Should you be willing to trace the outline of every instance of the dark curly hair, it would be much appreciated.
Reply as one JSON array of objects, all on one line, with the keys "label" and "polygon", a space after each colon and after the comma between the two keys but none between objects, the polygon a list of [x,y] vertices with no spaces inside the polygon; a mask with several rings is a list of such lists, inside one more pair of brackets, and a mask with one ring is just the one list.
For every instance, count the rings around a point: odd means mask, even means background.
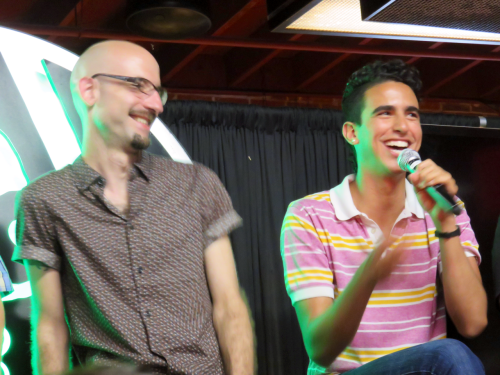
[{"label": "dark curly hair", "polygon": [[380,83],[391,81],[401,82],[409,86],[415,94],[418,100],[420,100],[420,92],[422,85],[419,72],[414,66],[406,64],[401,60],[398,59],[389,61],[376,61],[364,66],[352,74],[346,86],[342,100],[342,109],[345,121],[350,121],[359,125],[361,121],[361,116],[363,100],[365,92],[370,88]]},{"label": "dark curly hair", "polygon": [[[407,64],[399,59],[387,61],[376,61],[366,65],[353,73],[349,79],[343,94],[342,103],[342,110],[344,117],[344,121],[348,121],[360,125],[361,123],[361,114],[363,110],[363,101],[365,92],[372,87],[378,84],[389,81],[401,82],[410,87],[420,102],[420,92],[422,85],[419,72],[414,66]],[[350,146],[354,156],[352,162],[354,171],[357,172],[357,166],[355,148]]]}]

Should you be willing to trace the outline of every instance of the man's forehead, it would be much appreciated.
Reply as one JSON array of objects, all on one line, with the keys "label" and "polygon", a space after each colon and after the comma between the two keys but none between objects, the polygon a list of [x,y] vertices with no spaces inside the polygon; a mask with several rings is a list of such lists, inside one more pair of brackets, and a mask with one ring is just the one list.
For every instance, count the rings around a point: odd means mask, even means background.
[{"label": "man's forehead", "polygon": [[131,43],[117,42],[101,43],[91,48],[82,56],[82,61],[87,71],[87,75],[91,75],[101,73],[134,76],[145,76],[156,84],[160,77],[158,64],[154,58],[148,51],[141,47]]},{"label": "man's forehead", "polygon": [[363,100],[365,110],[368,107],[377,107],[383,105],[406,105],[416,107],[418,108],[418,100],[411,87],[402,82],[390,81],[380,83],[376,84],[365,91]]}]

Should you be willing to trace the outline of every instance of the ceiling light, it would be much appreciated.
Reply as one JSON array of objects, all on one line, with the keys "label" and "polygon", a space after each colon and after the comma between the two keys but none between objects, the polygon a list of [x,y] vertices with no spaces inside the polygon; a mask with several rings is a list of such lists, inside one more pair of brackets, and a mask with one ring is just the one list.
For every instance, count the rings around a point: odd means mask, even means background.
[{"label": "ceiling light", "polygon": [[126,22],[129,29],[138,34],[151,37],[165,39],[180,39],[202,35],[208,31],[211,27],[211,21],[208,15],[208,0],[133,0],[128,2],[130,7],[129,15]]},{"label": "ceiling light", "polygon": [[[322,0],[306,1],[296,0],[291,3],[284,3],[269,14],[272,31],[292,33],[328,35],[400,39],[470,43],[497,44],[500,40],[500,34],[496,33],[473,31],[458,29],[371,21],[363,21],[361,13],[360,0]],[[427,2],[422,2],[422,6],[426,6]]]}]

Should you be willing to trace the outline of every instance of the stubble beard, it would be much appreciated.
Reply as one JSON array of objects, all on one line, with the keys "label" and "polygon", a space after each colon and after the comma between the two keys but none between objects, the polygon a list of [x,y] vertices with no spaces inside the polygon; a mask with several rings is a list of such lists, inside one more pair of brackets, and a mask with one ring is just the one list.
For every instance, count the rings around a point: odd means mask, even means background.
[{"label": "stubble beard", "polygon": [[150,145],[151,142],[149,138],[145,138],[140,136],[139,134],[135,134],[131,143],[131,147],[136,150],[143,150],[147,149]]}]

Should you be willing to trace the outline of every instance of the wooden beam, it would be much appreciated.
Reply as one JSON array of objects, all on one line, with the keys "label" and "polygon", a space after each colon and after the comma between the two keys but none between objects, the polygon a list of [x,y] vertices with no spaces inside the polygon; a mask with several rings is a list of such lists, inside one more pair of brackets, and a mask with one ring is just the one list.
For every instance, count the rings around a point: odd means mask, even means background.
[{"label": "wooden beam", "polygon": [[[226,33],[245,16],[250,12],[258,5],[264,2],[264,0],[250,0],[249,2],[225,23],[212,34],[214,36],[220,36]],[[208,45],[200,45],[187,55],[178,63],[165,75],[162,78],[162,82],[166,83],[172,79],[176,75],[187,65],[192,61],[199,55],[204,52]]]},{"label": "wooden beam", "polygon": [[[310,84],[318,79],[339,64],[346,59],[352,55],[351,53],[345,53],[338,57],[308,78],[298,85],[296,89],[301,90],[308,86]],[[371,38],[367,38],[363,40],[358,44],[360,46],[368,44],[372,40]]]},{"label": "wooden beam", "polygon": [[[242,73],[238,74],[236,78],[230,83],[230,86],[235,87],[241,83],[258,70],[275,58],[279,56],[283,52],[280,50],[275,50],[268,52],[264,52],[262,57],[256,62],[254,62],[248,67],[244,69]],[[296,41],[300,40],[303,36],[302,34],[296,34],[291,36],[288,40],[291,41]]]},{"label": "wooden beam", "polygon": [[[87,27],[95,26],[99,27],[106,23],[106,21],[114,17],[122,9],[126,6],[126,0],[100,1],[97,2],[93,0],[79,0],[75,6],[64,18],[59,24],[60,27],[66,27],[70,26]],[[47,39],[55,44],[56,42],[57,36],[52,36]]]},{"label": "wooden beam", "polygon": [[57,25],[67,14],[71,12],[80,0],[37,0],[26,15],[23,17],[21,22],[29,24],[40,24]]},{"label": "wooden beam", "polygon": [[209,37],[191,38],[179,40],[169,40],[153,38],[117,31],[115,32],[107,30],[65,28],[57,27],[7,24],[3,23],[0,25],[6,27],[34,35],[43,35],[48,36],[52,35],[78,38],[126,40],[139,42],[183,44],[190,45],[202,45],[226,47],[238,47],[243,48],[317,52],[338,53],[348,53],[364,55],[375,55],[417,57],[463,60],[500,61],[500,55],[492,53],[456,52],[425,50],[384,48],[365,46],[350,46],[330,44],[291,42],[278,42],[270,40],[260,39],[218,37]]},{"label": "wooden beam", "polygon": [[[431,49],[431,50],[439,48],[440,46],[444,44],[444,42],[436,42],[438,43],[434,43],[428,48]],[[421,59],[421,57],[413,57],[406,61],[407,64],[412,64]]]},{"label": "wooden beam", "polygon": [[[446,84],[450,82],[479,64],[483,62],[480,60],[475,60],[457,71],[441,80],[428,89],[424,92],[424,96],[426,96],[438,89]],[[498,46],[492,50],[493,54],[500,51],[500,46]]]}]

